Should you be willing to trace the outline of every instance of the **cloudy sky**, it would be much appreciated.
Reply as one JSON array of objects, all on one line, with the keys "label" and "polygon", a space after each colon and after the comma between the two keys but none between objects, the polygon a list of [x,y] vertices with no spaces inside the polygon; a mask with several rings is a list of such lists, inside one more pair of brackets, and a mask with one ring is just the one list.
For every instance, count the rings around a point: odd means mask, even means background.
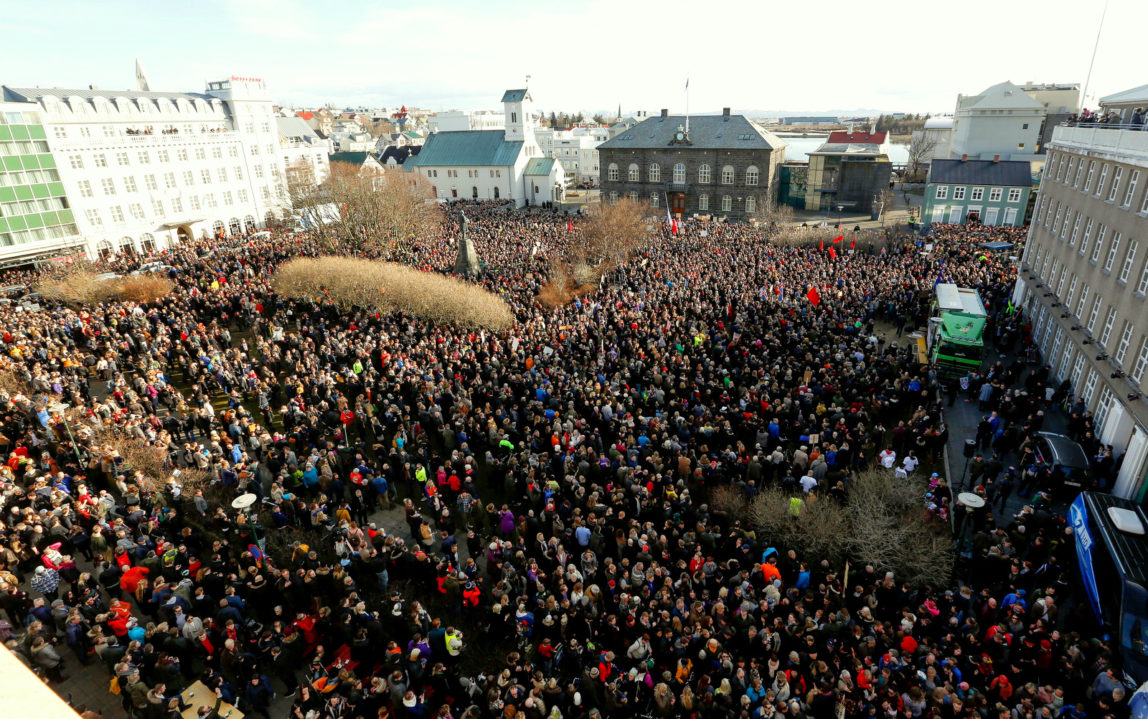
[{"label": "cloudy sky", "polygon": [[[677,0],[580,0],[566,3],[508,0],[359,1],[273,0],[48,0],[42,3],[8,3],[0,17],[0,83],[16,86],[134,88],[134,60],[140,57],[153,90],[202,91],[206,80],[236,75],[264,77],[276,101],[290,104],[407,105],[436,109],[497,107],[503,89],[521,86],[528,74],[536,105],[548,109],[684,110],[684,81],[689,76],[691,112],[721,109],[809,111],[864,108],[891,111],[952,111],[957,93],[973,94],[1001,80],[1084,83],[1103,6],[1101,0],[965,0],[955,3],[876,0],[825,0],[776,11],[760,0],[702,2]],[[1088,92],[1089,100],[1145,83],[1143,35],[1148,9],[1140,0],[1111,0]]]}]

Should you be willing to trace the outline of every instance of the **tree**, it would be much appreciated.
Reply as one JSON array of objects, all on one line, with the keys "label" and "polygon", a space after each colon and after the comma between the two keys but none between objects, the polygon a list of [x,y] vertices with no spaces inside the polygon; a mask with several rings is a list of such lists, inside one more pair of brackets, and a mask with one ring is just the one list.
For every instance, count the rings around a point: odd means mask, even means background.
[{"label": "tree", "polygon": [[937,145],[937,139],[923,129],[913,135],[908,151],[907,170],[909,177],[914,177],[918,176],[926,159],[930,159]]},{"label": "tree", "polygon": [[330,166],[330,175],[317,186],[312,175],[297,168],[287,176],[289,199],[295,215],[329,251],[346,251],[397,260],[406,259],[414,242],[433,233],[440,227],[441,215],[433,201],[434,193],[429,181],[415,173],[399,170],[383,171],[355,163],[333,162]]},{"label": "tree", "polygon": [[591,208],[587,221],[581,224],[574,246],[575,267],[580,263],[604,269],[622,263],[639,250],[649,237],[649,205],[624,197],[613,203],[603,203]]},{"label": "tree", "polygon": [[394,125],[387,119],[380,118],[369,123],[364,129],[373,137],[379,137],[392,134],[396,132]]},{"label": "tree", "polygon": [[600,124],[608,124],[605,116],[600,113],[596,113],[592,118],[595,123]]}]

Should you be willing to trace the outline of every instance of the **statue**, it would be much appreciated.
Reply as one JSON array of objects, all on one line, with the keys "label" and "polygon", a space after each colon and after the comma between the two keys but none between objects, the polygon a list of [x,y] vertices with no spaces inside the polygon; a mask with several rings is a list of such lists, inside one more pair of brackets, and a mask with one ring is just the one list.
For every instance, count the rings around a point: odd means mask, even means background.
[{"label": "statue", "polygon": [[467,235],[467,229],[469,222],[464,213],[460,211],[460,219],[461,237],[456,261],[454,269],[455,274],[470,276],[480,274],[480,265],[473,242]]}]

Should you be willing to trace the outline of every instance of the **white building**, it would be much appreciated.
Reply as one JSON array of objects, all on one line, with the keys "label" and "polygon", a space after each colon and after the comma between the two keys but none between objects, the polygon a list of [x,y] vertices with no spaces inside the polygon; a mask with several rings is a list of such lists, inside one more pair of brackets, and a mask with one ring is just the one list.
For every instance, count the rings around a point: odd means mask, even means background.
[{"label": "white building", "polygon": [[[85,250],[92,256],[115,251],[150,251],[178,243],[181,239],[216,236],[258,228],[281,211],[285,194],[285,171],[272,104],[261,79],[235,76],[208,84],[206,93],[141,92],[3,87],[3,98],[38,116],[72,216]],[[0,248],[0,254],[44,255],[55,250],[46,244],[40,252]],[[12,243],[42,240],[12,233]]]},{"label": "white building", "polygon": [[914,143],[923,140],[928,149],[922,155],[920,162],[926,166],[931,163],[934,157],[948,158],[952,139],[953,118],[947,117],[931,117],[925,121],[922,130],[917,130],[912,133],[912,139]]},{"label": "white building", "polygon": [[505,130],[505,116],[502,112],[485,110],[471,111],[450,110],[436,113],[428,118],[431,133],[438,132],[474,131],[485,130]]},{"label": "white building", "polygon": [[[437,132],[430,135],[418,155],[410,158],[402,166],[408,170],[418,172],[430,181],[438,198],[444,200],[467,199],[512,199],[517,206],[560,200],[565,179],[561,164],[556,162],[530,164],[532,160],[543,158],[535,133],[532,111],[532,99],[527,89],[507,90],[503,97],[505,130],[478,130]],[[528,164],[531,174],[527,180]]]},{"label": "white building", "polygon": [[1020,87],[1010,82],[1003,82],[972,96],[958,95],[953,121],[951,146],[948,157],[956,159],[961,158],[991,160],[996,156],[1001,160],[1033,160],[1037,151],[1042,125],[1046,113],[1043,105],[1031,97]]},{"label": "white building", "polygon": [[322,139],[300,116],[276,117],[276,123],[279,136],[279,147],[287,173],[304,172],[312,178],[317,185],[329,176],[330,170],[329,163],[330,141]]},{"label": "white building", "polygon": [[1067,115],[1077,113],[1080,108],[1080,85],[1074,84],[1034,83],[1030,81],[1019,87],[1028,95],[1043,106],[1047,115]]}]

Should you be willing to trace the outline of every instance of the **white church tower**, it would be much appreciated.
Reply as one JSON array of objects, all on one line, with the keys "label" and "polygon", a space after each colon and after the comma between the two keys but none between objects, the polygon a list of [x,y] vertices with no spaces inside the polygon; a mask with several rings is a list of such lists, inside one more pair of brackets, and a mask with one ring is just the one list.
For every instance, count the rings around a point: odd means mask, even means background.
[{"label": "white church tower", "polygon": [[535,156],[539,154],[531,118],[532,114],[532,99],[527,88],[509,90],[505,91],[502,101],[504,107],[505,129],[505,140],[509,142],[522,142],[527,147],[527,156]]}]

